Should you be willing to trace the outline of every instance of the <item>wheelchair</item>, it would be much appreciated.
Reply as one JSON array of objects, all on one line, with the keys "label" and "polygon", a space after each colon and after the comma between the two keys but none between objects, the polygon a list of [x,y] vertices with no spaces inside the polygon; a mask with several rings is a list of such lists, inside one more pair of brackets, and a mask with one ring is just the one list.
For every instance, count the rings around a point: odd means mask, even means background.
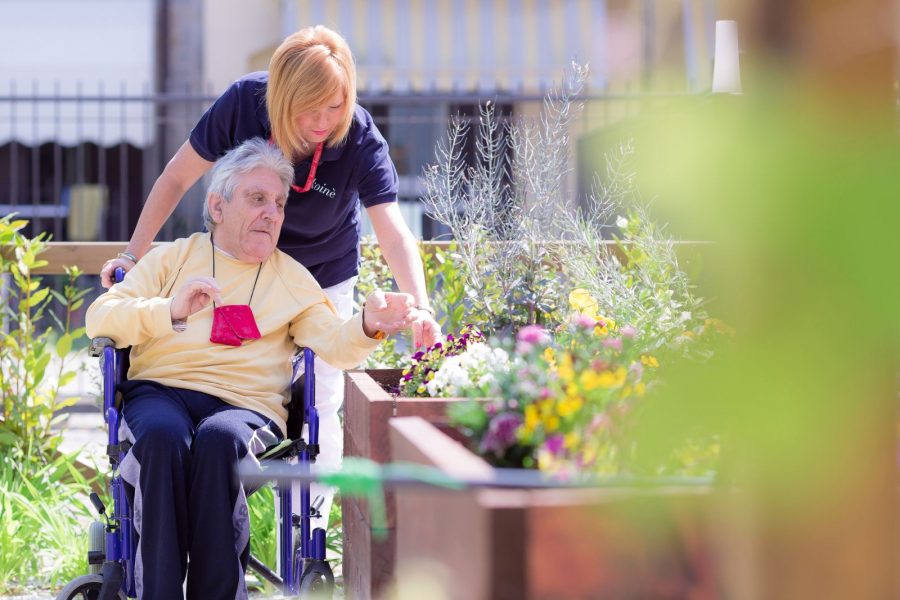
[{"label": "wheelchair", "polygon": [[[109,495],[113,501],[111,514],[96,493],[90,493],[90,501],[102,519],[91,523],[88,532],[88,573],[71,580],[57,596],[57,600],[109,600],[135,597],[134,563],[137,548],[133,528],[133,514],[118,467],[130,449],[129,442],[119,439],[121,395],[116,391],[128,370],[129,349],[117,349],[110,338],[92,339],[91,355],[100,358],[103,393],[103,414],[108,430],[107,454],[110,461]],[[331,597],[334,587],[334,575],[326,559],[326,531],[320,528],[310,531],[311,519],[319,516],[318,506],[311,506],[309,482],[300,485],[300,514],[293,514],[291,483],[287,482],[275,486],[279,539],[277,553],[281,571],[276,573],[251,554],[248,565],[258,576],[274,585],[285,596],[303,596],[313,594],[316,598]],[[286,440],[263,451],[257,459],[291,461],[299,473],[308,473],[318,453],[319,424],[315,401],[314,353],[308,348],[293,361],[295,379],[288,408],[288,428]],[[304,375],[296,378],[302,360]],[[308,429],[307,440],[302,435],[304,424]],[[117,269],[116,280],[121,282],[122,276]]]}]

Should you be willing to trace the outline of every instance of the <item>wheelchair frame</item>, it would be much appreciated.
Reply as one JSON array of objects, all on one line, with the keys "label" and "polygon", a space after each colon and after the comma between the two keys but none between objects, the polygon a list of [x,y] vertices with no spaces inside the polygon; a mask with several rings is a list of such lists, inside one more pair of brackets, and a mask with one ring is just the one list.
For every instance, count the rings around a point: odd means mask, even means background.
[{"label": "wheelchair frame", "polygon": [[[106,514],[106,508],[95,493],[91,493],[91,502],[105,521],[105,551],[88,551],[88,564],[101,566],[98,585],[96,575],[82,576],[70,583],[58,596],[58,600],[70,600],[76,590],[99,590],[97,596],[100,600],[119,598],[123,594],[130,598],[135,598],[134,561],[137,549],[133,532],[133,514],[118,467],[130,448],[130,444],[119,440],[120,411],[116,401],[118,384],[124,380],[129,360],[129,349],[116,349],[113,340],[106,338],[92,340],[91,355],[100,358],[103,387],[103,416],[108,428],[107,454],[112,468],[109,489],[113,504],[111,516]],[[293,514],[291,481],[276,482],[280,543],[277,551],[280,563],[280,573],[276,573],[251,554],[247,565],[261,577],[273,584],[286,596],[313,592],[330,594],[334,583],[333,573],[325,558],[325,530],[320,528],[310,531],[310,519],[315,516],[310,504],[310,484],[304,481],[300,486],[300,515]],[[303,352],[305,383],[303,387],[303,424],[308,425],[308,442],[300,436],[278,452],[273,458],[297,459],[297,473],[308,474],[318,452],[319,418],[315,403],[315,354],[307,347]],[[294,544],[294,528],[299,529],[299,543]],[[77,580],[86,579],[82,587],[73,586]],[[295,376],[298,364],[294,363]],[[122,281],[117,272],[117,281]]]}]

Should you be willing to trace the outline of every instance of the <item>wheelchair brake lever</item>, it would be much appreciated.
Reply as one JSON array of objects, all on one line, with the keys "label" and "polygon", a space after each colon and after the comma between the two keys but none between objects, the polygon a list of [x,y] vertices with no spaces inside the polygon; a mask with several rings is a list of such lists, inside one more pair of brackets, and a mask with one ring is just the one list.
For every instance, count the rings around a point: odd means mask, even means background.
[{"label": "wheelchair brake lever", "polygon": [[109,517],[106,513],[106,508],[103,502],[99,497],[97,493],[92,492],[88,495],[91,503],[97,511],[99,515],[103,517],[106,522],[107,527],[111,526],[110,525]]}]

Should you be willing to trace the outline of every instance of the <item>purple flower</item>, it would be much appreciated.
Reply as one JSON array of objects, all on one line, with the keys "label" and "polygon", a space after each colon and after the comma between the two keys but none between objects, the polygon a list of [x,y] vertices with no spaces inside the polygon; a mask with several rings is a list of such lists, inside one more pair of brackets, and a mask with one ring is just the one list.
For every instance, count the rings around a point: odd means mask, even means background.
[{"label": "purple flower", "polygon": [[564,445],[564,436],[557,434],[547,438],[544,443],[544,447],[548,452],[554,456],[558,456],[562,454]]},{"label": "purple flower", "polygon": [[520,329],[517,335],[517,341],[529,344],[540,344],[542,345],[548,343],[550,339],[548,332],[543,327],[536,325],[530,325]]},{"label": "purple flower", "polygon": [[597,322],[596,320],[586,315],[582,314],[578,314],[577,316],[573,318],[573,323],[585,329],[592,329],[596,326]]},{"label": "purple flower", "polygon": [[632,363],[629,367],[629,372],[633,374],[635,379],[639,380],[642,376],[644,368],[641,363],[636,361]]},{"label": "purple flower", "polygon": [[621,338],[607,338],[603,339],[602,343],[604,347],[611,348],[618,352],[622,352],[623,344]]},{"label": "purple flower", "polygon": [[492,418],[479,446],[479,450],[483,455],[492,452],[498,457],[502,456],[505,451],[516,443],[516,432],[522,422],[522,416],[516,413],[506,412],[497,415]]},{"label": "purple flower", "polygon": [[635,328],[629,325],[626,325],[620,329],[620,333],[622,337],[626,338],[631,339],[635,338],[637,333]]}]

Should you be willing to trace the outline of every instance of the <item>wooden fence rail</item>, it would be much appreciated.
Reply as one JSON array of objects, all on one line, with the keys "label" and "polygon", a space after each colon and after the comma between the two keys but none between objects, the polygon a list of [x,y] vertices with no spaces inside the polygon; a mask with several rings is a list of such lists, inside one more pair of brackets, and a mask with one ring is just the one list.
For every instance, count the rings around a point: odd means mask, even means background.
[{"label": "wooden fence rail", "polygon": [[[99,273],[105,261],[125,250],[127,242],[50,242],[46,251],[41,254],[41,259],[48,261],[48,265],[34,271],[37,273],[45,275],[64,274],[64,266],[77,265],[85,274],[94,275]],[[711,244],[711,242],[686,241],[677,243],[680,256],[693,256],[704,246]],[[422,244],[426,253],[432,253],[436,248],[446,249],[450,242],[442,241],[423,241]],[[608,250],[614,250],[616,242],[609,241],[604,242]],[[8,253],[8,248],[0,248],[1,252]],[[154,247],[168,242],[155,242]],[[377,242],[362,242],[366,244],[377,245]]]}]

